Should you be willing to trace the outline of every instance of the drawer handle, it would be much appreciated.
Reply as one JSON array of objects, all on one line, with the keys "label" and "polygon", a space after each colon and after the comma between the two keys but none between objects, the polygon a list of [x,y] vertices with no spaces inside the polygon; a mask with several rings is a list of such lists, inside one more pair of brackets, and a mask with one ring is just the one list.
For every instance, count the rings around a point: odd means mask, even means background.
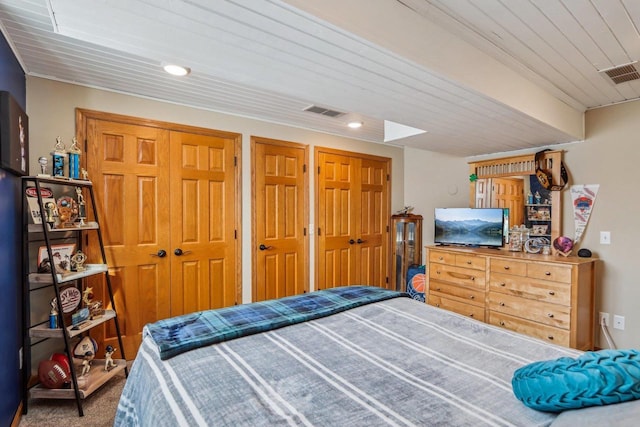
[{"label": "drawer handle", "polygon": [[544,273],[546,276],[550,276],[551,274],[551,272],[547,271]]},{"label": "drawer handle", "polygon": [[440,307],[440,304],[438,303],[435,304],[436,307]]},{"label": "drawer handle", "polygon": [[554,316],[554,314],[553,313],[549,313],[546,315],[550,318],[553,318]]},{"label": "drawer handle", "polygon": [[554,294],[555,296],[555,292],[553,291],[549,291],[549,295],[553,296]]},{"label": "drawer handle", "polygon": [[440,271],[436,271],[436,274],[440,275],[442,273]]},{"label": "drawer handle", "polygon": [[435,289],[437,290],[435,291],[441,291],[441,288],[439,287]]},{"label": "drawer handle", "polygon": [[501,321],[499,322],[500,326],[505,326],[505,322],[503,321]]},{"label": "drawer handle", "polygon": [[506,283],[503,282],[499,284],[499,286],[504,287],[506,286]]},{"label": "drawer handle", "polygon": [[555,338],[552,336],[548,336],[549,341],[550,340],[553,340]]},{"label": "drawer handle", "polygon": [[438,259],[441,261],[444,259],[441,255]]},{"label": "drawer handle", "polygon": [[475,300],[475,296],[474,295],[470,295],[469,298],[473,300],[474,298]]},{"label": "drawer handle", "polygon": [[509,270],[511,268],[508,266],[504,266],[505,271],[506,270]]},{"label": "drawer handle", "polygon": [[472,317],[473,319],[474,315],[472,312],[470,315],[469,313],[469,317]]},{"label": "drawer handle", "polygon": [[469,265],[470,265],[473,263],[470,261],[465,262]]},{"label": "drawer handle", "polygon": [[471,276],[470,279],[471,281],[475,281],[475,277],[473,276]]},{"label": "drawer handle", "polygon": [[505,306],[505,303],[504,302],[500,302],[499,305],[501,306]]}]

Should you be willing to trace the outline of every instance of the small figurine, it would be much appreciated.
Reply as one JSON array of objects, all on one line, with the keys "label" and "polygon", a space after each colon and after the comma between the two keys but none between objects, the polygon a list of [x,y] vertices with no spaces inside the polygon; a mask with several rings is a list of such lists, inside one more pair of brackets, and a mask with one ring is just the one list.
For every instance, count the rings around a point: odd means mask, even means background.
[{"label": "small figurine", "polygon": [[541,196],[537,190],[534,197],[535,197],[536,204],[540,204],[541,202],[542,197]]},{"label": "small figurine", "polygon": [[113,354],[116,350],[113,346],[109,345],[106,346],[105,359],[105,366],[104,370],[109,372],[109,369],[117,366],[117,364],[113,361],[112,356]]},{"label": "small figurine", "polygon": [[84,355],[82,365],[82,369],[81,376],[84,376],[89,373],[89,371],[91,367],[91,363],[94,358],[94,356],[93,352],[89,351],[87,351]]},{"label": "small figurine", "polygon": [[82,180],[88,180],[88,171],[86,169],[82,168],[81,167],[81,172]]}]

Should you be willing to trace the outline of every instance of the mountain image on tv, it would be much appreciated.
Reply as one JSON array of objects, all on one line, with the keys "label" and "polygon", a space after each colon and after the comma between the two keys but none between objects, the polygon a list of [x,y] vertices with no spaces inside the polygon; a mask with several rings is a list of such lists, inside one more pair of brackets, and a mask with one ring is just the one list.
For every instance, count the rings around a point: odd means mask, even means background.
[{"label": "mountain image on tv", "polygon": [[484,246],[502,246],[503,242],[503,219],[502,210],[498,209],[438,209],[436,213],[435,222],[435,243],[448,244]]}]

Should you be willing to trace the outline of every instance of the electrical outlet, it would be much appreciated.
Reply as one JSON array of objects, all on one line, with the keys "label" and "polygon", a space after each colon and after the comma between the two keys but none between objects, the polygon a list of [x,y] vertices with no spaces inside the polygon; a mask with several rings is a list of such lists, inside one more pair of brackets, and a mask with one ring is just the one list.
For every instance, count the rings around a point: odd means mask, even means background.
[{"label": "electrical outlet", "polygon": [[615,329],[624,330],[625,328],[625,320],[624,316],[616,315],[614,315],[613,320],[613,326]]},{"label": "electrical outlet", "polygon": [[610,314],[605,312],[600,312],[599,315],[599,324],[601,325],[604,323],[605,326],[610,326]]},{"label": "electrical outlet", "polygon": [[611,236],[609,231],[601,231],[600,234],[600,244],[607,244],[607,245],[611,244]]}]

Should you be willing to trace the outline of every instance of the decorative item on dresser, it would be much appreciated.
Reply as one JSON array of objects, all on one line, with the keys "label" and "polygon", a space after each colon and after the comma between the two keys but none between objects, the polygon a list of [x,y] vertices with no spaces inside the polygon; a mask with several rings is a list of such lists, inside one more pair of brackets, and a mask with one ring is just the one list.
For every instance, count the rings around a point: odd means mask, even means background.
[{"label": "decorative item on dresser", "polygon": [[490,249],[442,247],[427,247],[428,272],[427,303],[479,320],[564,346],[585,350],[593,349],[595,325],[595,266],[598,259],[573,257],[560,257]]}]

